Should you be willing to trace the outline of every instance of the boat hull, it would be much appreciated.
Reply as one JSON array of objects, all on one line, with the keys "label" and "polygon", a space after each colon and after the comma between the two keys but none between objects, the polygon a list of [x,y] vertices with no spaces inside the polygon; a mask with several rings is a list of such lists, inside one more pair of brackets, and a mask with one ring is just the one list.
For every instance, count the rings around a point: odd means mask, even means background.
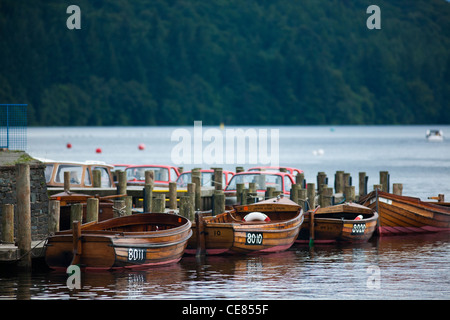
[{"label": "boat hull", "polygon": [[[109,223],[119,219],[118,225],[122,223],[129,230],[135,229],[140,231],[114,231],[109,228],[102,230],[95,230],[102,222],[95,224],[96,228],[87,227],[82,230],[79,239],[81,252],[76,262],[85,270],[105,270],[125,268],[135,269],[175,263],[181,259],[189,238],[192,234],[190,221],[182,217],[174,215],[150,213],[152,214],[138,214],[126,217],[116,218],[104,221]],[[61,232],[48,238],[45,259],[48,266],[54,269],[66,269],[69,265],[74,263],[74,236],[68,232]],[[146,228],[157,226],[161,220],[159,228],[164,228],[163,230],[145,231],[138,230],[147,224]],[[141,215],[156,215],[147,219],[142,219]]]},{"label": "boat hull", "polygon": [[378,231],[381,236],[425,233],[446,232],[450,232],[450,208],[422,201],[417,198],[396,195],[384,192],[378,190],[371,193],[359,201],[369,207],[379,211],[379,224]]}]

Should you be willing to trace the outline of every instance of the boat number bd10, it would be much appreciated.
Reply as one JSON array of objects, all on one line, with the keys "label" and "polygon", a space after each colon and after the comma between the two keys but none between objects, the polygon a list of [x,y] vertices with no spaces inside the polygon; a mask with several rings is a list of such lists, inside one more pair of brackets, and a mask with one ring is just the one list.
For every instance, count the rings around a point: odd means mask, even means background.
[{"label": "boat number bd10", "polygon": [[364,234],[364,232],[366,227],[365,223],[354,223],[353,226],[351,234],[354,235],[360,234]]},{"label": "boat number bd10", "polygon": [[146,259],[146,249],[138,248],[129,248],[128,251],[128,261],[133,262],[144,262]]},{"label": "boat number bd10", "polygon": [[263,234],[259,232],[246,232],[246,245],[262,245],[263,239]]}]

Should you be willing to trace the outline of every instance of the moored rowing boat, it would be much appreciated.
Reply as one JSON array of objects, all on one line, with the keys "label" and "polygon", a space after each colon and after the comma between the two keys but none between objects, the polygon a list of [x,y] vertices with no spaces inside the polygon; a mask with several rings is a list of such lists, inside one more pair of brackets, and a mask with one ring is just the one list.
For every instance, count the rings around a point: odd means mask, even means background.
[{"label": "moored rowing boat", "polygon": [[96,223],[89,223],[82,225],[75,223],[72,230],[58,232],[48,238],[45,257],[45,261],[50,268],[57,269],[64,269],[73,264],[77,264],[86,270],[102,270],[122,268],[138,268],[175,263],[181,259],[188,240],[192,234],[190,221],[184,217],[172,214],[158,213],[143,213],[115,218]]},{"label": "moored rowing boat", "polygon": [[[226,253],[235,254],[246,254],[280,252],[286,250],[291,247],[297,237],[301,225],[303,221],[303,212],[300,206],[294,202],[286,198],[280,198],[278,199],[272,199],[249,205],[236,206],[231,210],[215,216],[204,217],[203,220],[205,239],[205,248],[207,254],[222,254]],[[196,226],[193,225],[194,233],[193,237],[189,240],[186,252],[191,254],[195,253],[197,246]]]},{"label": "moored rowing boat", "polygon": [[450,232],[450,208],[422,201],[418,198],[396,195],[378,190],[370,193],[359,201],[360,203],[378,211],[379,215],[379,229],[380,235],[392,235],[418,233],[441,232]]}]

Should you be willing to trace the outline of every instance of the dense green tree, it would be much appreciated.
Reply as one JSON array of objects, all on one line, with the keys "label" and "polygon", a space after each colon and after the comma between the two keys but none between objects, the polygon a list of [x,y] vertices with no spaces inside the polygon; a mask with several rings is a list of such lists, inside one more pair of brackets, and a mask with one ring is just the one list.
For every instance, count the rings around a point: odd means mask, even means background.
[{"label": "dense green tree", "polygon": [[69,30],[66,26],[68,4],[57,0],[1,0],[0,5],[0,103],[28,103],[29,125],[190,125],[195,120],[202,120],[206,125],[229,124],[243,125],[274,124],[389,124],[450,123],[450,3],[443,0],[416,0],[376,1],[381,10],[381,30],[370,30],[366,27],[368,0],[294,0],[135,0],[130,2],[121,0],[77,0],[75,4],[81,8],[81,30]]}]

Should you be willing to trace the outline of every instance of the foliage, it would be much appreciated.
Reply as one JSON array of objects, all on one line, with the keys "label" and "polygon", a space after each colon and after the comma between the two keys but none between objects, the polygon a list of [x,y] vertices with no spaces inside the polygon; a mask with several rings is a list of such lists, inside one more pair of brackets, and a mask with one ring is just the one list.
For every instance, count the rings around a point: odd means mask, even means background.
[{"label": "foliage", "polygon": [[416,0],[376,1],[381,10],[381,30],[368,30],[366,8],[374,1],[332,0],[325,1],[303,0],[141,0],[75,1],[81,9],[81,30],[69,30],[66,26],[68,3],[56,0],[1,0],[0,8],[0,102],[5,103],[29,103],[29,125],[190,125],[195,120],[202,120],[206,125],[229,124],[237,125],[358,124],[401,124],[450,123],[450,3],[443,0]]}]

